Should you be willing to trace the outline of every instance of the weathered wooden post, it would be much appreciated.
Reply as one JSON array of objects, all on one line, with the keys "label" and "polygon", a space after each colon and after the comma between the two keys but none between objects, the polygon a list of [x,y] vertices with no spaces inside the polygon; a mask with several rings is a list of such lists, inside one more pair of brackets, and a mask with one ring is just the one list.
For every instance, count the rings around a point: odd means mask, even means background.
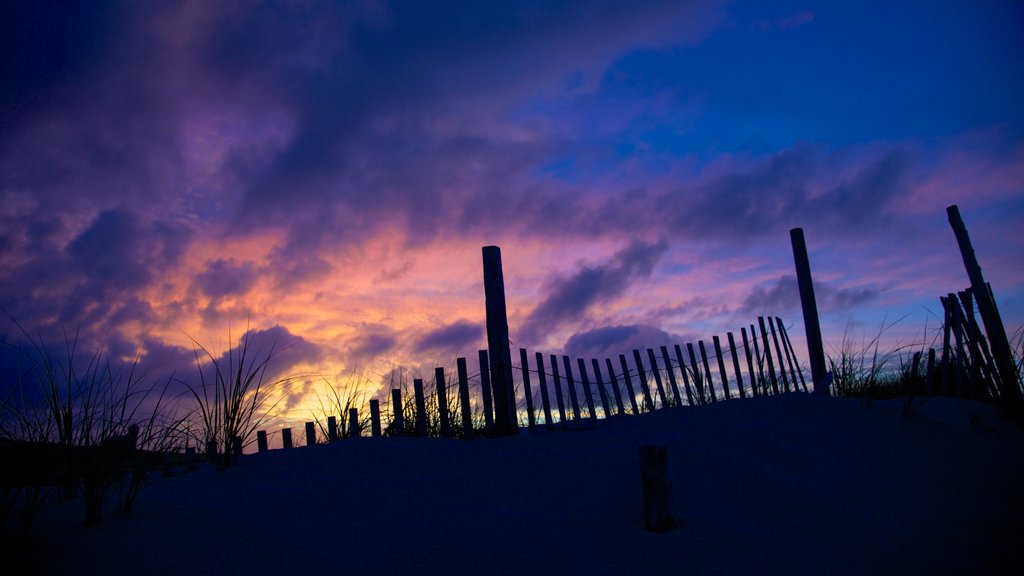
[{"label": "weathered wooden post", "polygon": [[656,532],[664,532],[672,528],[674,524],[674,520],[672,516],[672,496],[671,483],[668,471],[668,450],[666,446],[641,446],[639,453],[644,515],[644,526],[646,530]]},{"label": "weathered wooden post", "polygon": [[400,436],[404,435],[404,425],[403,408],[400,389],[391,389],[392,405],[392,435],[396,436]]},{"label": "weathered wooden post", "polygon": [[282,434],[282,449],[289,449],[293,447],[292,434],[291,428],[283,428],[281,432]]},{"label": "weathered wooden post", "polygon": [[447,438],[451,436],[451,429],[449,421],[449,414],[447,402],[446,385],[446,380],[443,367],[437,367],[435,370],[435,385],[437,393],[438,416],[440,421],[440,437]]},{"label": "weathered wooden post", "polygon": [[361,426],[359,420],[357,408],[350,408],[348,416],[349,422],[348,429],[349,427],[349,438],[359,438],[361,435]]},{"label": "weathered wooden post", "polygon": [[258,452],[264,452],[268,451],[268,440],[266,431],[257,431],[257,440]]},{"label": "weathered wooden post", "polygon": [[947,208],[948,218],[957,240],[966,271],[970,280],[972,289],[989,341],[996,368],[999,373],[998,384],[1001,400],[1012,416],[1021,417],[1024,406],[1024,396],[1021,391],[1019,374],[1015,365],[1012,352],[1003,323],[988,285],[985,280],[978,262],[965,225],[961,218],[957,205],[952,205]]},{"label": "weathered wooden post", "polygon": [[829,394],[829,390],[825,379],[827,371],[821,332],[812,279],[807,249],[802,228],[792,228],[790,233],[806,335],[814,392],[818,394]]},{"label": "weathered wooden post", "polygon": [[371,431],[372,437],[380,437],[382,434],[381,417],[379,404],[379,400],[375,399],[371,399],[369,403],[371,414]]},{"label": "weathered wooden post", "polygon": [[316,438],[315,423],[311,422],[306,422],[305,426],[306,446],[314,446],[316,443]]},{"label": "weathered wooden post", "polygon": [[337,426],[337,420],[335,416],[329,416],[327,421],[328,429],[328,441],[333,442],[338,439]]},{"label": "weathered wooden post", "polygon": [[534,402],[533,403],[532,389],[530,380],[527,350],[520,347],[520,354],[522,377],[528,417],[528,426],[531,433],[534,431],[535,427]]},{"label": "weathered wooden post", "polygon": [[495,431],[498,435],[514,435],[518,427],[517,420],[514,416],[515,406],[509,335],[500,248],[496,246],[484,246],[482,250],[483,258],[486,316],[486,327],[492,387],[494,391]]},{"label": "weathered wooden post", "polygon": [[422,379],[414,379],[415,411],[416,409],[415,420],[415,434],[421,438],[427,435],[426,405]]},{"label": "weathered wooden post", "polygon": [[552,430],[553,426],[549,394],[547,387],[547,380],[544,365],[543,354],[539,352],[535,353],[537,366],[539,383],[541,394],[542,405],[545,417],[545,426],[548,431]]},{"label": "weathered wooden post", "polygon": [[485,434],[490,435],[494,427],[494,422],[492,396],[492,392],[488,354],[488,350],[478,350],[478,357],[480,370],[481,390],[485,422]]},{"label": "weathered wooden post", "polygon": [[472,410],[470,400],[468,374],[466,359],[460,356],[457,360],[457,372],[463,433],[463,438],[471,438],[473,434],[472,419]]}]

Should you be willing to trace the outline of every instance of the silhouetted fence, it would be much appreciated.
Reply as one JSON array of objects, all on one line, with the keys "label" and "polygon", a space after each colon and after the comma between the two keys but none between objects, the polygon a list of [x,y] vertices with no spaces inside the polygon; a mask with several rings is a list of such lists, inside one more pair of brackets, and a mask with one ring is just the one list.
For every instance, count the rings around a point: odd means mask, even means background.
[{"label": "silhouetted fence", "polygon": [[[759,317],[756,322],[740,329],[739,337],[729,331],[724,342],[716,335],[709,341],[636,350],[603,358],[574,358],[519,349],[519,364],[513,365],[514,387],[508,418],[529,430],[587,427],[600,420],[686,406],[700,406],[732,399],[808,391],[804,373],[782,320],[777,317]],[[383,414],[377,399],[371,400],[369,421],[352,408],[344,434],[338,434],[335,417],[327,418],[326,437],[310,422],[306,423],[305,445],[366,436],[367,427],[371,437],[404,436],[463,438],[491,434],[498,419],[490,381],[489,351],[478,351],[478,371],[469,374],[465,357],[456,358],[456,375],[436,367],[430,386],[421,378],[412,379],[412,399],[404,382],[390,391],[390,400]],[[269,450],[266,430],[257,434],[258,451]],[[291,447],[291,427],[282,431],[282,447]]]}]

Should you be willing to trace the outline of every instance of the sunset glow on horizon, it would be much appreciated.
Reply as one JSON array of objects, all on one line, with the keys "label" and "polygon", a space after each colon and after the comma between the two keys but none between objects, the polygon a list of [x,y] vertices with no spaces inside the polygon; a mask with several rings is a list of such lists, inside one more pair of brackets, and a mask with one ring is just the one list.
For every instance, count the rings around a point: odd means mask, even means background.
[{"label": "sunset glow on horizon", "polygon": [[[354,371],[385,383],[393,369],[425,375],[463,355],[476,370],[476,351],[486,347],[481,246],[501,246],[513,349],[596,357],[737,332],[763,314],[784,318],[802,362],[807,357],[788,230],[805,229],[826,346],[837,346],[846,334],[870,340],[883,329],[885,346],[931,345],[942,319],[938,297],[969,286],[945,210],[958,204],[1009,331],[1024,328],[1024,80],[1020,73],[1024,11],[1019,3],[731,2],[687,2],[518,2],[506,7],[457,2],[245,3],[192,1],[163,6],[129,3],[65,7],[27,2],[4,5],[0,123],[0,338],[12,344],[28,333],[58,343],[64,330],[78,331],[83,344],[128,359],[142,346],[142,364],[154,375],[194,370],[193,339],[220,354],[235,346],[247,327],[274,336],[283,348],[276,370],[342,380]],[[296,418],[316,404],[316,387],[297,385],[287,403]]]}]

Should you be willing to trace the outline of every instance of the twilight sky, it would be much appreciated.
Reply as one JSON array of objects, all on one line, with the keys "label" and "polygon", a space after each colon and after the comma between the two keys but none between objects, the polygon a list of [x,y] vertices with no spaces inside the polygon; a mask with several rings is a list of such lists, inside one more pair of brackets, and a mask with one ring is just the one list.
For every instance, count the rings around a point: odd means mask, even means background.
[{"label": "twilight sky", "polygon": [[785,318],[805,359],[788,229],[805,228],[827,344],[837,345],[847,327],[857,339],[874,337],[884,319],[901,321],[884,335],[888,343],[930,340],[940,321],[938,296],[969,285],[944,210],[958,203],[1010,331],[1024,325],[1024,242],[1020,230],[1024,208],[1024,4],[1017,2],[527,2],[366,2],[294,2],[60,3],[4,2],[0,12],[0,337],[18,339],[11,318],[48,340],[64,325],[119,357],[142,345],[150,371],[168,370],[191,360],[190,336],[222,352],[247,324],[287,345],[280,368],[333,375],[357,368],[379,377],[394,368],[432,368],[485,347],[481,245],[502,246],[513,345],[537,350],[601,355],[737,331],[765,312]]}]

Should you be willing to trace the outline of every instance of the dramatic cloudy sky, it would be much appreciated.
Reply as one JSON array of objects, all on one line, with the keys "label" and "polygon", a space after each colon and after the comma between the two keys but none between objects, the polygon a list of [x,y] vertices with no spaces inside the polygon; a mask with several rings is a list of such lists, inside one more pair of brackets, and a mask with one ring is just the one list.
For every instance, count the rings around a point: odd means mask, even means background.
[{"label": "dramatic cloudy sky", "polygon": [[359,367],[371,374],[444,364],[485,346],[481,246],[502,246],[513,346],[593,355],[735,331],[765,313],[782,316],[798,337],[802,329],[788,230],[805,228],[826,340],[837,345],[845,330],[872,338],[885,318],[901,321],[885,337],[902,343],[933,337],[939,295],[968,286],[944,209],[958,203],[1011,331],[1024,324],[1024,105],[1024,6],[1018,2],[713,2],[388,2],[241,2],[71,3],[3,2],[0,28],[0,336],[18,339],[13,320],[47,340],[63,326],[119,356],[142,346],[149,366],[162,371],[189,359],[190,337],[221,351],[247,327],[291,346],[281,360],[290,369],[334,375]]}]

